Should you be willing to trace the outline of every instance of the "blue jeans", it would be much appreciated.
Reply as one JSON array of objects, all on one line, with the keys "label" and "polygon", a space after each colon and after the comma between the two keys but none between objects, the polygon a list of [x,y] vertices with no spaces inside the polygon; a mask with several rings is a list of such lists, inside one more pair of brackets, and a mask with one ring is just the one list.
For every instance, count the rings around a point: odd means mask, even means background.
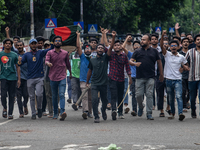
[{"label": "blue jeans", "polygon": [[136,79],[134,78],[132,78],[132,83],[131,87],[132,95],[132,110],[136,112],[137,112],[137,104],[135,92],[135,85]]},{"label": "blue jeans", "polygon": [[[176,94],[176,98],[178,105],[178,113],[179,115],[182,114],[183,108],[182,93],[182,80],[172,80],[166,79],[167,95],[168,93],[169,98],[169,102],[171,109],[172,114],[175,114],[175,108],[174,103],[175,105],[174,98],[174,97]],[[175,94],[174,96],[174,91],[175,93]]]},{"label": "blue jeans", "polygon": [[67,76],[68,89],[68,96],[70,100],[71,98],[72,91],[71,86],[71,78],[70,80],[69,76]]},{"label": "blue jeans", "polygon": [[200,81],[190,81],[188,82],[189,90],[189,94],[190,98],[191,108],[192,110],[196,110],[196,104],[197,90],[198,88],[198,96],[200,100]]},{"label": "blue jeans", "polygon": [[53,104],[54,114],[58,114],[58,89],[59,89],[60,105],[60,113],[61,115],[64,111],[65,113],[65,98],[66,82],[66,78],[60,81],[51,81],[50,79],[50,84],[52,92],[52,98]]},{"label": "blue jeans", "polygon": [[[125,95],[128,88],[128,78],[124,78],[124,82],[125,80],[124,85],[124,90],[123,99]],[[124,104],[128,104],[128,94],[127,94],[124,101]]]}]

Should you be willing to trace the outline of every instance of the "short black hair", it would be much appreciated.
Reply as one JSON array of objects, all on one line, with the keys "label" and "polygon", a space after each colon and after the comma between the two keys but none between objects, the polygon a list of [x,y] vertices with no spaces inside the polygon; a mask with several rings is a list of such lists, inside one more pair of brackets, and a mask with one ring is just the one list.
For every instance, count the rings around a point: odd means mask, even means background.
[{"label": "short black hair", "polygon": [[119,43],[121,43],[120,40],[115,40],[114,44]]},{"label": "short black hair", "polygon": [[19,36],[15,36],[14,35],[13,40],[16,38],[19,40],[20,40],[20,37]]},{"label": "short black hair", "polygon": [[193,34],[189,33],[185,35],[187,36],[186,37],[189,35],[193,36],[191,35]]},{"label": "short black hair", "polygon": [[151,35],[148,33],[147,33],[142,36],[146,36],[144,35],[148,36],[150,42],[151,40]]},{"label": "short black hair", "polygon": [[170,46],[172,43],[176,43],[179,47],[179,42],[176,40],[171,40],[169,43]]},{"label": "short black hair", "polygon": [[185,37],[181,40],[181,44],[182,44],[184,40],[188,40],[189,42],[189,38]]},{"label": "short black hair", "polygon": [[154,34],[156,33],[152,34],[151,33],[151,38],[154,37],[156,37],[158,40],[159,35],[158,37],[158,34]]},{"label": "short black hair", "polygon": [[102,47],[103,45],[104,49],[105,51],[105,46],[102,44],[98,44],[96,47],[97,50],[97,47],[101,45]]},{"label": "short black hair", "polygon": [[140,44],[140,41],[139,40],[135,40],[133,43],[133,45],[136,43]]},{"label": "short black hair", "polygon": [[196,38],[199,37],[200,37],[200,34],[198,34],[194,37],[194,41],[196,41]]},{"label": "short black hair", "polygon": [[36,39],[38,42],[41,41],[45,42],[45,38],[44,38],[41,36],[37,36]]},{"label": "short black hair", "polygon": [[56,38],[60,38],[62,43],[62,37],[60,36],[54,36],[53,41],[54,42]]},{"label": "short black hair", "polygon": [[13,42],[11,39],[7,38],[8,39],[3,40],[3,44],[4,44],[8,41],[10,41],[12,46]]},{"label": "short black hair", "polygon": [[120,44],[123,44],[124,42],[124,40],[120,40]]},{"label": "short black hair", "polygon": [[24,42],[20,40],[16,43],[22,43],[24,46]]},{"label": "short black hair", "polygon": [[177,39],[180,41],[181,41],[181,38],[178,36],[174,35],[173,37],[173,41],[175,37]]},{"label": "short black hair", "polygon": [[127,33],[126,36],[126,37],[130,35],[131,36],[133,35],[131,33]]},{"label": "short black hair", "polygon": [[95,38],[91,38],[90,37],[89,42],[96,41],[97,45],[98,44],[98,40]]}]

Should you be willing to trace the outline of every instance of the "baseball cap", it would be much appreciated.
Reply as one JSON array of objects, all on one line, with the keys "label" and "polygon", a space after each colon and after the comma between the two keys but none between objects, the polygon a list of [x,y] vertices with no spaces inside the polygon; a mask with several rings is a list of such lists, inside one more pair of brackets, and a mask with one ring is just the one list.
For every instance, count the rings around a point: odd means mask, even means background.
[{"label": "baseball cap", "polygon": [[49,46],[51,44],[49,40],[48,40],[44,42],[44,45],[48,44]]},{"label": "baseball cap", "polygon": [[30,45],[32,42],[36,42],[37,44],[37,40],[35,39],[31,39],[29,42]]}]

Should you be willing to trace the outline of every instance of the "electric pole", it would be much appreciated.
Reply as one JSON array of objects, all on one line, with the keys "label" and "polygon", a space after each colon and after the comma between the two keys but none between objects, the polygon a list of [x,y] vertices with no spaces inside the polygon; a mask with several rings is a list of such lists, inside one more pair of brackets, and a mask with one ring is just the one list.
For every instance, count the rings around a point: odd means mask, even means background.
[{"label": "electric pole", "polygon": [[30,0],[30,6],[31,20],[31,24],[30,29],[31,39],[33,39],[35,35],[34,34],[34,5],[33,0]]}]

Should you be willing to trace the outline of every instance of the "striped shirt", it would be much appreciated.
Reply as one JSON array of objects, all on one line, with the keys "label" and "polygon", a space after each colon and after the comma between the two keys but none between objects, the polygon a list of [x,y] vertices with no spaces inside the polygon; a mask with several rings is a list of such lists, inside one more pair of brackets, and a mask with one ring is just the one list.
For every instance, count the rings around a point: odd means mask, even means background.
[{"label": "striped shirt", "polygon": [[199,81],[200,79],[200,52],[195,48],[191,49],[187,52],[187,53],[185,57],[187,59],[190,66],[189,76],[188,81]]}]

